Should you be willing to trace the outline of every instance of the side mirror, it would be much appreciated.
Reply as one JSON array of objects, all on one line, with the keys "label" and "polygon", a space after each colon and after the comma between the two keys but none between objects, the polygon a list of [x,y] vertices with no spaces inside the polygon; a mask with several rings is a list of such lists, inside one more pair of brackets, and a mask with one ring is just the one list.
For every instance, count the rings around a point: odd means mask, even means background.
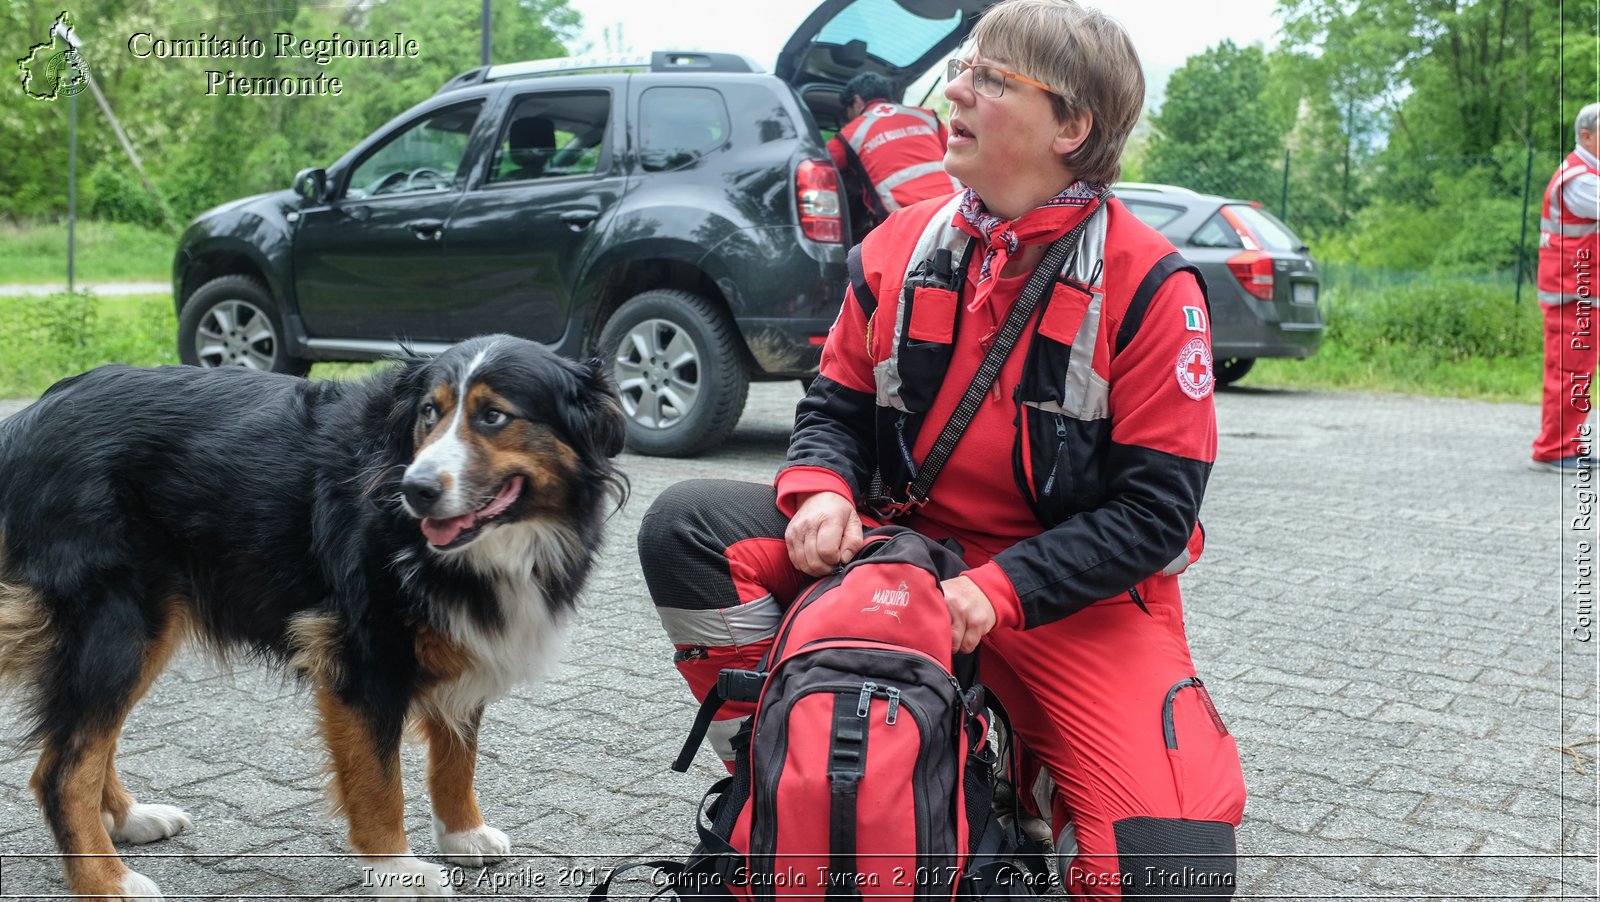
[{"label": "side mirror", "polygon": [[306,168],[297,173],[294,179],[292,189],[308,202],[318,203],[323,200],[326,189],[326,170],[319,168]]}]

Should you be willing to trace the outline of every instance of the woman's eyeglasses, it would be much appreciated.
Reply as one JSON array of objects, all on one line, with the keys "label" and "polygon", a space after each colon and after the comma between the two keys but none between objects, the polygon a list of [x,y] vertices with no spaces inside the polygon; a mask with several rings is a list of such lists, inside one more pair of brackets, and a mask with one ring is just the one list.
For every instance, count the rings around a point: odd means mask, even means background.
[{"label": "woman's eyeglasses", "polygon": [[971,71],[973,88],[980,95],[992,98],[999,98],[1003,96],[1007,79],[1013,79],[1038,88],[1051,94],[1060,95],[1054,89],[1040,82],[1017,73],[985,65],[973,65],[959,59],[952,59],[947,62],[946,83],[955,81],[963,72]]}]

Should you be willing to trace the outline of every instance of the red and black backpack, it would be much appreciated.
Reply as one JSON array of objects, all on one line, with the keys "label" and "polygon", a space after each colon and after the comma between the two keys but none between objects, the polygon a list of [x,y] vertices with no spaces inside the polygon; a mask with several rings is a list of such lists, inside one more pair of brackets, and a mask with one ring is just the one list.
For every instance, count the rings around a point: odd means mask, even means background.
[{"label": "red and black backpack", "polygon": [[[991,707],[980,684],[955,675],[973,665],[966,655],[952,659],[950,621],[940,582],[966,569],[957,553],[903,527],[872,529],[852,562],[808,588],[787,610],[770,650],[757,670],[723,670],[674,769],[686,771],[718,706],[725,700],[755,701],[757,711],[736,737],[733,774],[714,785],[699,808],[699,844],[685,863],[650,862],[680,899],[723,902],[798,897],[838,899],[883,896],[936,900],[1030,897],[1049,884],[1042,856],[1022,857],[1020,837],[1000,826],[992,811],[996,761],[989,735]],[[605,898],[603,886],[591,898]]]}]

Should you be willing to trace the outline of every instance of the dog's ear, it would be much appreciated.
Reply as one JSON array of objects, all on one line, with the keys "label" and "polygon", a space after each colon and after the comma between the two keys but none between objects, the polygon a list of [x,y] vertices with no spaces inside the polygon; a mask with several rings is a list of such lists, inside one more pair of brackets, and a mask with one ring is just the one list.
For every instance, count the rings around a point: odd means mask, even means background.
[{"label": "dog's ear", "polygon": [[429,360],[412,356],[399,359],[397,365],[387,373],[391,403],[385,425],[384,434],[392,455],[402,461],[409,460],[417,442],[416,431],[417,413],[428,384]]},{"label": "dog's ear", "polygon": [[593,451],[606,458],[614,457],[622,451],[626,434],[626,422],[618,394],[601,359],[592,359],[573,364],[573,372],[577,380],[577,390],[574,402],[565,412],[569,432]]}]

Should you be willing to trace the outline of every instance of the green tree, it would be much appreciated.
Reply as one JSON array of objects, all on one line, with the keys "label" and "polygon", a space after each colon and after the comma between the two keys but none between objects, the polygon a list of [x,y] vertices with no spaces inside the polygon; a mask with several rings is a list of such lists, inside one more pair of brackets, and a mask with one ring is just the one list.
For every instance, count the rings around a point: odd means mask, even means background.
[{"label": "green tree", "polygon": [[1571,145],[1571,120],[1581,106],[1595,98],[1597,44],[1592,5],[1543,3],[1521,0],[1281,0],[1286,52],[1294,57],[1307,85],[1305,115],[1296,128],[1308,138],[1305,155],[1348,172],[1335,196],[1351,227],[1330,246],[1367,264],[1400,268],[1505,269],[1523,255],[1521,207],[1530,151],[1536,160],[1535,193],[1553,164],[1552,152]]},{"label": "green tree", "polygon": [[[436,91],[447,79],[480,64],[480,0],[348,0],[334,5],[277,2],[263,6],[215,0],[100,0],[75,17],[93,77],[122,123],[159,192],[181,218],[243,195],[287,187],[297,168],[330,164],[382,123]],[[57,216],[66,209],[67,103],[14,99],[0,105],[0,172],[6,177],[6,191],[0,194],[0,219]],[[129,219],[148,215],[148,203],[125,194],[141,184],[94,101],[86,93],[78,96],[80,210],[123,211]],[[581,21],[566,0],[496,0],[491,28],[493,59],[500,62],[563,56]],[[335,58],[324,64],[311,57],[276,57],[276,32],[310,40],[390,38],[397,31],[418,42],[417,58]],[[136,58],[128,47],[129,37],[139,33],[175,40],[246,35],[263,41],[266,53],[260,58]],[[337,76],[343,84],[339,96],[229,96],[207,93],[207,72],[214,70],[248,78]],[[60,7],[41,0],[0,1],[0,33],[13,34],[14,58],[44,38]],[[92,188],[119,194],[97,203]]]},{"label": "green tree", "polygon": [[1278,198],[1286,117],[1267,97],[1269,69],[1265,52],[1258,47],[1239,47],[1227,40],[1190,59],[1168,80],[1163,104],[1150,118],[1156,130],[1145,153],[1144,170],[1150,179],[1200,190],[1274,203]]}]

